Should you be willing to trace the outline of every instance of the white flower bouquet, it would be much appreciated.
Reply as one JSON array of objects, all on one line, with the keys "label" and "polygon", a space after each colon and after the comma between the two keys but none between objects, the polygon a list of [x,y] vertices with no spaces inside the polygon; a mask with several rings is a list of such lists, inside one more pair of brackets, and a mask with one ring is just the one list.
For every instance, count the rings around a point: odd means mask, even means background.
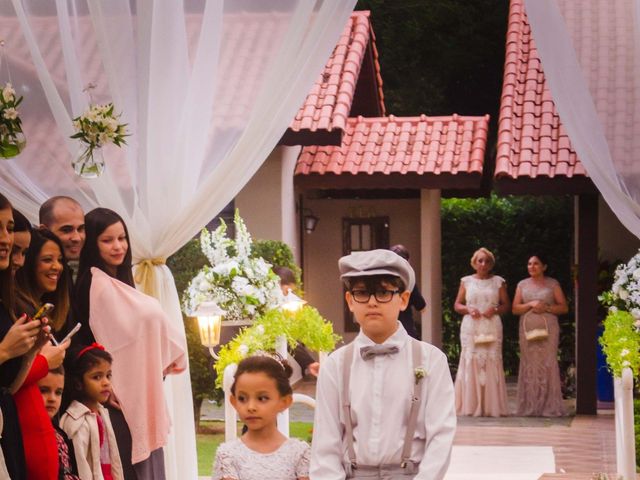
[{"label": "white flower bouquet", "polygon": [[7,83],[0,90],[0,156],[4,158],[10,158],[19,154],[24,148],[26,143],[22,129],[21,122],[17,108],[23,100],[23,96],[17,97],[11,83]]},{"label": "white flower bouquet", "polygon": [[599,298],[601,302],[611,310],[623,310],[628,312],[639,322],[637,326],[640,327],[640,251],[625,264],[620,264],[616,269],[614,273],[614,280],[611,290],[603,293]]},{"label": "white flower bouquet", "polygon": [[120,124],[118,121],[121,115],[114,115],[114,105],[110,103],[102,105],[90,105],[89,109],[82,115],[73,119],[73,126],[77,132],[69,138],[77,139],[86,144],[86,149],[91,150],[102,147],[110,143],[120,146],[126,144],[125,137],[129,135],[126,130],[126,124]]},{"label": "white flower bouquet", "polygon": [[73,127],[77,132],[69,138],[80,140],[83,145],[82,152],[73,164],[77,174],[88,178],[94,178],[100,175],[104,168],[104,161],[94,159],[94,151],[108,144],[113,144],[119,147],[126,143],[125,137],[129,136],[126,128],[127,124],[119,123],[120,114],[114,114],[114,105],[110,103],[101,105],[90,105],[87,111],[82,115],[73,119]]},{"label": "white flower bouquet", "polygon": [[200,240],[202,250],[211,265],[205,265],[191,281],[183,296],[183,310],[188,315],[193,315],[199,305],[206,301],[215,301],[225,312],[224,321],[251,320],[282,304],[283,298],[279,283],[279,278],[271,270],[271,265],[262,258],[251,258],[251,237],[237,211],[234,220],[236,231],[235,241],[226,236],[227,227],[224,221],[213,233],[203,229]]},{"label": "white flower bouquet", "polygon": [[639,374],[640,368],[640,251],[625,264],[619,265],[614,274],[614,280],[611,290],[604,292],[599,298],[602,304],[608,307],[608,313],[604,323],[604,332],[600,341],[607,359],[609,367],[615,376],[620,376],[623,368],[631,368],[635,376]]}]

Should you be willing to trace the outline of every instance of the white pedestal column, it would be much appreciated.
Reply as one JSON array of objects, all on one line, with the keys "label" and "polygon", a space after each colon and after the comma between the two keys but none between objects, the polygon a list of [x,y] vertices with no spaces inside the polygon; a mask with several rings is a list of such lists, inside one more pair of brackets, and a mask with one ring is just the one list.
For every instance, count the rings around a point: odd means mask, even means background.
[{"label": "white pedestal column", "polygon": [[442,288],[441,243],[440,190],[421,190],[420,215],[421,250],[421,279],[422,293],[427,303],[427,307],[422,314],[422,339],[438,347],[442,347],[442,310],[441,306]]}]

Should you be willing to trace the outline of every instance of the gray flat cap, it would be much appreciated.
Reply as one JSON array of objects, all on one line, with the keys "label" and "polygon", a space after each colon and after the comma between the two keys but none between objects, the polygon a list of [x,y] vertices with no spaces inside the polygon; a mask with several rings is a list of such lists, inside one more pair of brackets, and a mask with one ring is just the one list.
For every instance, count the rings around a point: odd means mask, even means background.
[{"label": "gray flat cap", "polygon": [[411,292],[415,285],[415,273],[409,262],[392,251],[384,249],[377,249],[375,250],[355,252],[339,259],[340,278],[381,275],[391,275],[399,277],[405,285],[407,291]]}]

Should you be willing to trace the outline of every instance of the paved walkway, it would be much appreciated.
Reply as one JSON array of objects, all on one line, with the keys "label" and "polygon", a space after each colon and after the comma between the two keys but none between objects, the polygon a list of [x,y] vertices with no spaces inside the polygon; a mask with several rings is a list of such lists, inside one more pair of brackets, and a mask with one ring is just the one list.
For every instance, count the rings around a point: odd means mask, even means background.
[{"label": "paved walkway", "polygon": [[[519,417],[483,418],[459,417],[457,432],[454,441],[455,446],[501,447],[552,447],[555,464],[555,472],[547,472],[538,478],[542,480],[591,480],[597,472],[615,472],[615,441],[613,411],[602,411],[598,416],[573,416],[556,419]],[[298,405],[293,407],[290,418],[295,421],[312,421],[313,413],[306,407]],[[206,402],[203,406],[203,419],[223,419],[223,411]],[[305,382],[294,389],[298,392],[314,395],[316,385],[312,382]],[[514,410],[515,385],[509,384],[508,388],[510,408]],[[567,400],[567,405],[573,412],[573,401]],[[482,478],[481,473],[476,478]],[[616,476],[609,476],[611,480]],[[506,454],[510,449],[505,449]],[[498,478],[509,478],[502,476]]]}]

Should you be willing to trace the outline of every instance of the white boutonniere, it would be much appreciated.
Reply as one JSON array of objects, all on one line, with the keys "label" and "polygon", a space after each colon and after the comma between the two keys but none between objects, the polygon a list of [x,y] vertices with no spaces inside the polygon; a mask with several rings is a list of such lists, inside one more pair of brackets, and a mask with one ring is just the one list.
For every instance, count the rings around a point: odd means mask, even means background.
[{"label": "white boutonniere", "polygon": [[425,376],[426,378],[427,373],[423,366],[421,366],[414,369],[414,374],[416,386]]}]

